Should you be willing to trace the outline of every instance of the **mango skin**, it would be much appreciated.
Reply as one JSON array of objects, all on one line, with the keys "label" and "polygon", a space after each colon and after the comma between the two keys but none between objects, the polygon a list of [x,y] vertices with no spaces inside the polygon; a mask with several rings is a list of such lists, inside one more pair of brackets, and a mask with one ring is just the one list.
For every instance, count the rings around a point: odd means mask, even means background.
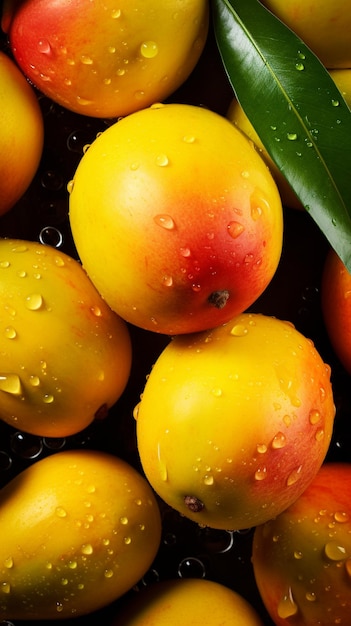
[{"label": "mango skin", "polygon": [[164,581],[155,584],[128,600],[122,610],[116,614],[111,626],[177,626],[182,623],[188,626],[234,626],[263,626],[262,622],[253,607],[241,596],[230,588],[216,582],[206,579],[176,579]]},{"label": "mango skin", "polygon": [[300,0],[263,0],[262,3],[297,34],[313,51],[327,68],[351,68],[351,42],[350,38],[351,16],[349,0]]},{"label": "mango skin", "polygon": [[1,111],[0,128],[0,215],[7,213],[23,195],[32,181],[39,165],[43,150],[44,134],[44,127],[43,118],[39,103],[34,91],[17,66],[8,56],[0,51],[0,107]]},{"label": "mango skin", "polygon": [[296,330],[290,323],[263,315],[246,313],[211,331],[174,338],[158,357],[149,375],[135,413],[137,424],[137,444],[142,465],[147,478],[158,495],[180,513],[203,525],[230,530],[252,527],[264,522],[281,512],[299,496],[315,476],[324,459],[330,444],[335,413],[329,366],[325,364],[311,341]]},{"label": "mango skin", "polygon": [[112,312],[102,299],[78,262],[57,249],[34,242],[12,239],[1,239],[0,244],[0,418],[19,429],[40,436],[63,437],[79,432],[90,424],[98,411],[105,413],[117,400],[123,392],[129,378],[132,355],[130,336],[126,324]]},{"label": "mango skin", "polygon": [[114,124],[97,137],[80,161],[73,178],[69,204],[69,215],[73,238],[82,264],[94,284],[113,310],[130,323],[148,330],[171,335],[200,331],[217,326],[246,309],[260,296],[275,274],[282,250],[283,221],[281,200],[275,183],[266,165],[250,142],[224,117],[202,107],[175,103],[156,105],[130,115]]},{"label": "mango skin", "polygon": [[161,528],[159,508],[150,486],[137,471],[121,459],[102,452],[81,450],[60,452],[37,462],[25,470],[4,487],[0,493],[0,524],[2,536],[0,547],[0,618],[33,620],[67,618],[89,613],[108,604],[131,588],[144,575],[151,564],[159,547]]},{"label": "mango skin", "polygon": [[296,502],[276,518],[255,529],[253,544],[252,559],[256,581],[263,601],[276,626],[325,626],[346,625],[350,624],[351,604],[350,583],[351,565],[351,463],[326,463],[321,468],[313,481]]},{"label": "mango skin", "polygon": [[12,52],[25,75],[47,96],[64,106],[82,115],[111,118],[125,115],[166,98],[186,80],[196,65],[206,42],[209,23],[209,0],[143,0],[127,0],[96,2],[88,0],[56,0],[52,3],[45,0],[28,0],[19,4],[14,0],[6,0],[3,29],[8,32]]}]

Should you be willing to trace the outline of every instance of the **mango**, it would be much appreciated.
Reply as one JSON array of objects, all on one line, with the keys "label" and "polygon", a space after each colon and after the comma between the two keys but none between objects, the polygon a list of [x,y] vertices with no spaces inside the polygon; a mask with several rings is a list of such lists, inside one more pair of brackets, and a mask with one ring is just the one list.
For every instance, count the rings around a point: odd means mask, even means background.
[{"label": "mango", "polygon": [[90,424],[96,415],[104,415],[122,394],[129,378],[132,355],[130,336],[127,326],[104,302],[87,276],[79,262],[57,249],[39,243],[13,239],[1,239],[0,247],[0,418],[19,429],[39,436],[63,437],[79,432]]},{"label": "mango", "polygon": [[129,598],[122,610],[116,614],[111,626],[176,626],[181,623],[187,626],[234,626],[264,626],[255,610],[246,599],[233,590],[219,583],[205,579],[190,579],[173,579],[154,584],[139,593],[137,597]]},{"label": "mango", "polygon": [[36,462],[14,478],[0,491],[0,524],[2,539],[0,546],[0,619],[53,619],[73,617],[91,612],[108,604],[131,588],[144,575],[151,564],[159,547],[161,531],[160,512],[151,488],[144,478],[126,462],[110,454],[86,450],[60,452]]}]

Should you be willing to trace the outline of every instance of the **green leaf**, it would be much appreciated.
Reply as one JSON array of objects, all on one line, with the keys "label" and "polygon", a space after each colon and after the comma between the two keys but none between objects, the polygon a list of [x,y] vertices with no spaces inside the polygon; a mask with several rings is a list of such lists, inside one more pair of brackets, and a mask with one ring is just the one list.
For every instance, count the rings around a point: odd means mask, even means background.
[{"label": "green leaf", "polygon": [[327,70],[302,40],[257,0],[212,0],[213,23],[218,47],[228,77],[237,98],[268,152],[290,184],[303,204],[347,267],[351,270],[351,111]]}]

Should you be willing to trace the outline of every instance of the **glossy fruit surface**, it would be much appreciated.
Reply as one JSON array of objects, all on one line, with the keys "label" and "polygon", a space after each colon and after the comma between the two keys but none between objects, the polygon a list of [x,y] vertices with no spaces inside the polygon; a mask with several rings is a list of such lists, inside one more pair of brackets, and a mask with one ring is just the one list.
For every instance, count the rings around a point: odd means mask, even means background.
[{"label": "glossy fruit surface", "polygon": [[133,114],[111,126],[96,139],[82,158],[75,173],[70,196],[70,224],[78,253],[85,269],[98,290],[113,309],[126,320],[145,329],[167,334],[188,333],[216,326],[246,309],[263,291],[274,275],[280,258],[282,243],[282,210],[280,196],[270,172],[249,141],[222,116],[201,107],[178,104],[154,106]]},{"label": "glossy fruit surface", "polygon": [[230,589],[218,583],[203,579],[190,579],[176,579],[155,584],[131,599],[116,617],[111,626],[177,626],[181,623],[190,626],[220,626],[263,626],[259,616],[245,599]]},{"label": "glossy fruit surface", "polygon": [[161,528],[159,509],[151,489],[143,477],[128,464],[114,456],[94,451],[73,450],[57,453],[32,465],[10,482],[0,493],[0,522],[3,534],[7,539],[0,544],[0,574],[1,578],[0,617],[8,619],[54,619],[72,617],[91,612],[121,596],[141,578],[150,565],[159,547]]},{"label": "glossy fruit surface", "polygon": [[1,335],[0,368],[0,418],[17,428],[40,436],[63,437],[81,430],[90,424],[96,416],[105,414],[121,395],[127,383],[131,366],[131,344],[128,330],[125,324],[103,301],[77,261],[52,247],[24,240],[2,239],[0,243],[0,323]]},{"label": "glossy fruit surface", "polygon": [[1,112],[0,119],[0,216],[10,210],[26,191],[30,184],[38,168],[43,148],[43,119],[39,104],[33,90],[13,61],[0,50],[0,108]]},{"label": "glossy fruit surface", "polygon": [[339,257],[334,251],[330,251],[326,259],[322,279],[321,300],[324,319],[329,337],[336,353],[341,362],[350,375],[351,373],[351,275]]},{"label": "glossy fruit surface", "polygon": [[295,503],[280,515],[255,530],[253,545],[253,565],[257,583],[264,602],[276,626],[331,626],[348,624],[351,610],[350,580],[351,568],[351,464],[325,463],[311,484]]},{"label": "glossy fruit surface", "polygon": [[327,68],[351,68],[351,41],[350,37],[351,21],[350,5],[348,0],[321,0],[317,3],[313,0],[265,0],[261,2],[297,34],[313,51]]},{"label": "glossy fruit surface", "polygon": [[80,114],[101,117],[116,117],[128,114],[165,98],[184,82],[198,61],[206,40],[208,29],[208,0],[146,0],[141,3],[136,0],[93,2],[89,0],[28,0],[17,6],[15,0],[6,13],[5,27],[8,32],[12,51],[22,70],[43,93],[62,105]]},{"label": "glossy fruit surface", "polygon": [[166,347],[153,366],[136,410],[138,449],[145,474],[156,492],[172,507],[200,524],[223,529],[242,529],[255,526],[277,515],[300,495],[320,468],[328,448],[333,427],[334,407],[329,368],[322,360],[312,343],[287,322],[258,314],[244,314],[209,332],[174,338]]}]

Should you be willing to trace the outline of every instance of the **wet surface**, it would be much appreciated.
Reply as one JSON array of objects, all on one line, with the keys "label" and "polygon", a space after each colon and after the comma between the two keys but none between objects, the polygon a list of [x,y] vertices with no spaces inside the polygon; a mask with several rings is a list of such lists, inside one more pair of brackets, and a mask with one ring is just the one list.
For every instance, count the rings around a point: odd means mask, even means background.
[{"label": "wet surface", "polygon": [[[328,246],[322,234],[306,213],[286,208],[283,255],[277,272],[272,282],[251,310],[291,321],[303,334],[312,339],[324,360],[331,365],[336,408],[336,416],[334,434],[327,460],[351,461],[351,437],[348,425],[350,410],[349,377],[332,351],[323,323],[320,305],[320,282],[323,265]],[[68,185],[87,145],[93,141],[97,133],[102,131],[115,121],[86,118],[65,110],[38,93],[45,124],[45,144],[42,160],[36,176],[27,192],[12,210],[0,219],[0,236],[32,240],[53,246],[77,258],[69,227],[68,216]],[[90,427],[74,436],[60,439],[43,438],[27,434],[0,422],[0,486],[5,485],[11,478],[36,461],[61,450],[87,448],[107,451],[120,456],[140,469],[136,446],[133,410],[138,401],[152,364],[168,341],[167,337],[130,327],[133,344],[133,363],[130,381],[122,397],[103,419],[96,419]],[[179,515],[160,502],[163,521],[163,534],[160,550],[151,569],[140,582],[139,588],[157,580],[179,577],[205,577],[225,584],[239,592],[257,608],[267,626],[271,623],[263,608],[254,582],[251,564],[251,552],[252,530],[232,532],[202,528]],[[205,106],[225,115],[231,99],[231,93],[211,37],[199,64],[185,84],[172,96],[171,101],[186,102]],[[96,619],[105,624],[116,611],[119,602],[96,613]],[[66,624],[83,624],[92,616],[65,620]],[[12,626],[11,622],[3,621],[3,626]],[[26,623],[16,621],[15,626]],[[6,41],[1,45],[6,50]]]}]

